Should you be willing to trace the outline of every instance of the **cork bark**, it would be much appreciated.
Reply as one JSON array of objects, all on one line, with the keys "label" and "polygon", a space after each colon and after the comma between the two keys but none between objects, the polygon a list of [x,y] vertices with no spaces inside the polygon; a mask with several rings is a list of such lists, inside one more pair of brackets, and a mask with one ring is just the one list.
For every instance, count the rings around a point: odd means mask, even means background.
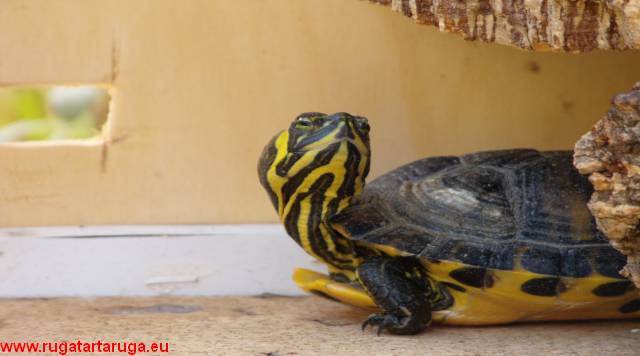
[{"label": "cork bark", "polygon": [[612,245],[627,256],[627,264],[620,273],[630,279],[640,288],[640,82],[638,82],[630,92],[616,95],[612,101],[612,107],[596,125],[575,144],[574,165],[583,174],[587,174],[595,189],[588,206],[596,220],[599,228],[609,239]]},{"label": "cork bark", "polygon": [[414,19],[418,23],[435,26],[442,31],[462,34],[466,40],[478,40],[514,46],[525,50],[549,50],[573,52],[586,52],[595,49],[608,49],[623,50],[640,48],[640,0],[368,0],[371,2],[389,6],[394,10]]}]

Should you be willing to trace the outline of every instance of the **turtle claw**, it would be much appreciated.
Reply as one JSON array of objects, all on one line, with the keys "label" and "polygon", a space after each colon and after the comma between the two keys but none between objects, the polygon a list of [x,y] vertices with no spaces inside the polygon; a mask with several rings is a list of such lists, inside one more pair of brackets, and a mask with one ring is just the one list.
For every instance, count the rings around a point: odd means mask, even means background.
[{"label": "turtle claw", "polygon": [[363,332],[364,332],[367,327],[371,325],[372,326],[376,326],[376,325],[380,326],[383,322],[384,316],[383,316],[379,314],[371,314],[362,324],[361,328]]},{"label": "turtle claw", "polygon": [[393,316],[389,314],[372,314],[362,323],[362,331],[364,332],[367,326],[378,326],[377,332],[377,336],[380,336],[384,331],[390,327],[394,327],[394,326],[398,325],[398,320]]}]

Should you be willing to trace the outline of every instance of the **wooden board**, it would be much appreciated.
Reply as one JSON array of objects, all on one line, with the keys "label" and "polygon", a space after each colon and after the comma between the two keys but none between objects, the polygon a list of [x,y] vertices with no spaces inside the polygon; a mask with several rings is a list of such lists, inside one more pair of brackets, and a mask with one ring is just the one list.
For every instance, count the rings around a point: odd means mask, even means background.
[{"label": "wooden board", "polygon": [[423,334],[403,337],[387,335],[377,337],[373,330],[361,331],[359,326],[369,313],[316,297],[295,298],[273,297],[211,298],[164,297],[160,298],[109,298],[87,299],[13,300],[0,300],[0,341],[83,342],[117,342],[130,341],[150,343],[156,341],[169,343],[169,354],[188,355],[443,355],[636,355],[640,344],[640,321],[617,321],[566,323],[544,323],[489,327],[449,327],[435,326]]},{"label": "wooden board", "polygon": [[0,226],[118,224],[251,223],[275,222],[276,216],[257,180],[255,164],[264,143],[301,111],[349,111],[370,117],[372,125],[373,176],[425,155],[456,154],[475,150],[513,147],[568,148],[605,112],[610,96],[631,86],[640,76],[640,53],[597,52],[579,56],[544,53],[529,53],[499,46],[465,42],[456,36],[440,34],[435,29],[416,25],[380,6],[354,0],[248,0],[244,1],[100,0],[73,1],[3,0],[0,15],[0,85],[21,84],[93,83],[110,85],[112,90],[111,121],[103,140],[82,143],[0,144]]}]

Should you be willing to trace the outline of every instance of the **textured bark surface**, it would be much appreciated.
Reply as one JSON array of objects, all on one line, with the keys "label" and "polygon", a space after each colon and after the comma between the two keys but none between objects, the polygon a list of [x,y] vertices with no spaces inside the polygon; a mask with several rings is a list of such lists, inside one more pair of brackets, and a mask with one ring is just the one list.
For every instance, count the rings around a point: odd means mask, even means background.
[{"label": "textured bark surface", "polygon": [[598,226],[610,240],[612,245],[627,256],[629,262],[620,273],[629,278],[640,288],[640,82],[638,82],[629,93],[618,94],[613,99],[613,106],[605,116],[587,133],[575,145],[574,165],[583,174],[589,174],[589,178],[595,189],[589,204],[589,208],[596,219]]},{"label": "textured bark surface", "polygon": [[371,2],[386,5],[422,24],[437,26],[440,31],[459,33],[469,40],[479,40],[513,46],[530,50],[555,50],[573,52],[583,52],[595,49],[615,49],[619,50],[640,48],[640,0],[465,0],[368,0]]}]

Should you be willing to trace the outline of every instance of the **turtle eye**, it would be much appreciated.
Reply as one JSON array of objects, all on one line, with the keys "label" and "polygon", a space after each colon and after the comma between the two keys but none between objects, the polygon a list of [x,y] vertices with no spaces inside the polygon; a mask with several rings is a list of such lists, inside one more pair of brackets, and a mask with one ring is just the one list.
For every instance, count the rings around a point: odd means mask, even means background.
[{"label": "turtle eye", "polygon": [[295,127],[301,129],[308,129],[312,127],[313,127],[313,123],[311,119],[307,117],[300,117],[296,120]]}]

